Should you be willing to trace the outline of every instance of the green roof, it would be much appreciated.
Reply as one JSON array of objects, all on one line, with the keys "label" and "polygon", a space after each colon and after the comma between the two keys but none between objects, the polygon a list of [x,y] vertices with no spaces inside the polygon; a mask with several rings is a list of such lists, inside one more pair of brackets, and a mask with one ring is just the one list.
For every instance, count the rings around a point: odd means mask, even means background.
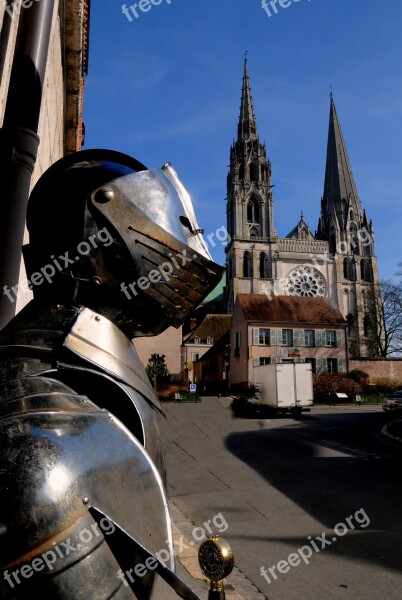
[{"label": "green roof", "polygon": [[295,233],[296,233],[298,226],[298,225],[292,229],[290,233],[287,233],[289,234],[285,236],[287,240],[287,238],[292,238]]},{"label": "green roof", "polygon": [[203,300],[202,305],[204,305],[210,302],[214,302],[219,301],[223,299],[224,288],[226,284],[226,273],[224,273],[220,281],[216,287],[211,291],[207,297]]}]

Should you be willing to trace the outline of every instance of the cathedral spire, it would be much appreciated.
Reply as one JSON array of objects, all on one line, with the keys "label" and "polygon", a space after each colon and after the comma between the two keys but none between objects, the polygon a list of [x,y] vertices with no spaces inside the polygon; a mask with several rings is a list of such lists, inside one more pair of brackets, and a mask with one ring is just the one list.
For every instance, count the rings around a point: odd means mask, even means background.
[{"label": "cathedral spire", "polygon": [[250,83],[248,72],[247,55],[244,61],[244,69],[242,91],[239,122],[238,127],[238,140],[243,141],[247,139],[257,139],[257,129],[252,98]]},{"label": "cathedral spire", "polygon": [[361,211],[359,198],[350,163],[335,105],[333,94],[331,90],[330,99],[330,114],[328,138],[326,168],[324,190],[324,200],[331,202],[338,202],[341,200],[351,200],[355,206]]},{"label": "cathedral spire", "polygon": [[[334,236],[343,240],[350,227],[351,221],[361,223],[363,216],[362,209],[345,143],[335,105],[334,97],[331,90],[330,97],[330,110],[325,177],[321,216],[318,233],[322,239],[334,240]],[[331,241],[331,250],[334,251],[333,245]]]}]

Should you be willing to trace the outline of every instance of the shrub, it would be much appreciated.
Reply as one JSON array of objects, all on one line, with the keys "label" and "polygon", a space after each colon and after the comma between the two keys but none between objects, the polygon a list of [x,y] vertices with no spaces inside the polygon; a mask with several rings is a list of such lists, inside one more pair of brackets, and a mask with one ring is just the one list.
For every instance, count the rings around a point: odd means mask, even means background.
[{"label": "shrub", "polygon": [[175,394],[179,392],[188,392],[188,386],[183,382],[168,382],[166,383],[162,383],[158,384],[157,389],[158,398],[162,401],[175,401]]},{"label": "shrub", "polygon": [[366,386],[369,382],[370,377],[369,377],[368,373],[364,372],[363,370],[357,369],[353,369],[353,370],[349,372],[348,377],[357,383],[363,386]]},{"label": "shrub", "polygon": [[372,384],[369,389],[376,393],[390,393],[400,389],[402,389],[402,382],[398,380],[387,377],[381,377],[377,378],[372,378]]},{"label": "shrub", "polygon": [[[344,402],[353,402],[362,389],[360,385],[346,376],[339,374],[322,374],[313,377],[313,385],[314,401],[317,402],[327,403]],[[345,393],[348,397],[348,399],[338,399],[335,393]]]},{"label": "shrub", "polygon": [[245,382],[240,382],[242,383],[234,384],[231,388],[231,395],[240,398],[250,399],[257,398],[260,394],[260,389],[256,385]]}]

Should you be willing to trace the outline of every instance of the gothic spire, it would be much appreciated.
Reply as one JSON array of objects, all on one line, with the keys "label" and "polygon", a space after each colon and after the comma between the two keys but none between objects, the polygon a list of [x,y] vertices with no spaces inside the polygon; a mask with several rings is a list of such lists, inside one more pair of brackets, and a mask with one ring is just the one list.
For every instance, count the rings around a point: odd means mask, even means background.
[{"label": "gothic spire", "polygon": [[345,143],[335,105],[333,94],[331,90],[330,99],[330,109],[324,191],[321,203],[321,215],[317,233],[318,239],[330,240],[330,251],[334,253],[336,243],[347,238],[352,224],[357,229],[361,228],[363,217],[362,209]]},{"label": "gothic spire", "polygon": [[243,141],[247,139],[257,139],[257,129],[252,98],[250,83],[247,64],[247,55],[244,61],[244,69],[242,91],[239,122],[238,127],[238,140]]},{"label": "gothic spire", "polygon": [[329,213],[335,212],[341,222],[339,224],[341,228],[347,225],[343,216],[347,217],[348,213],[348,209],[353,211],[356,216],[362,216],[361,206],[350,162],[335,105],[333,93],[331,91],[330,98],[330,113],[327,152],[325,178],[323,200],[325,217],[329,217]]}]

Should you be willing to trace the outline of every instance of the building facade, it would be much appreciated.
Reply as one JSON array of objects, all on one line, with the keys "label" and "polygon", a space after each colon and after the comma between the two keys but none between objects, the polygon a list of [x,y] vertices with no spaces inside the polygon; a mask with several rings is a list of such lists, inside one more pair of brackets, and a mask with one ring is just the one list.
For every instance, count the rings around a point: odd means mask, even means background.
[{"label": "building facade", "polygon": [[197,383],[197,378],[195,368],[196,362],[213,347],[218,340],[229,331],[232,318],[231,315],[223,314],[208,314],[198,326],[184,336],[181,349],[183,380],[189,383]]},{"label": "building facade", "polygon": [[132,342],[145,369],[152,354],[156,353],[165,356],[165,362],[171,381],[180,381],[182,377],[181,344],[182,346],[182,327],[176,328],[170,327],[157,336],[142,337],[134,338]]},{"label": "building facade", "polygon": [[254,379],[254,369],[264,364],[306,362],[311,363],[313,374],[330,373],[343,373],[348,371],[347,323],[338,309],[331,308],[324,298],[299,297],[295,296],[278,296],[270,299],[264,294],[241,294],[237,295],[230,332],[230,386],[242,383],[252,383]]},{"label": "building facade", "polygon": [[330,110],[325,179],[317,230],[313,235],[304,219],[302,213],[297,224],[286,237],[278,237],[274,224],[274,206],[271,163],[267,157],[266,146],[260,143],[252,99],[247,59],[244,68],[241,103],[237,137],[230,150],[230,168],[227,179],[227,227],[230,240],[226,248],[227,258],[227,283],[225,291],[225,310],[232,314],[238,294],[264,294],[270,297],[284,295],[314,298],[324,298],[339,310],[348,323],[351,355],[362,356],[370,352],[364,341],[371,323],[370,299],[373,286],[379,283],[378,266],[374,251],[374,234],[373,225],[362,208],[332,94],[330,100]]},{"label": "building facade", "polygon": [[[56,0],[54,4],[53,17],[43,88],[38,131],[39,147],[31,182],[31,190],[42,174],[55,162],[64,155],[81,149],[84,141],[83,107],[85,78],[88,72],[90,0],[70,0],[66,2]],[[0,122],[3,126],[12,70],[15,58],[17,35],[21,16],[31,9],[29,2],[0,2]],[[25,286],[19,286],[13,307],[15,314],[32,298],[31,292],[27,291]],[[20,267],[20,281],[27,279],[21,254],[12,257]],[[28,234],[25,230],[24,244],[28,242]],[[0,327],[4,324],[0,313]]]}]

